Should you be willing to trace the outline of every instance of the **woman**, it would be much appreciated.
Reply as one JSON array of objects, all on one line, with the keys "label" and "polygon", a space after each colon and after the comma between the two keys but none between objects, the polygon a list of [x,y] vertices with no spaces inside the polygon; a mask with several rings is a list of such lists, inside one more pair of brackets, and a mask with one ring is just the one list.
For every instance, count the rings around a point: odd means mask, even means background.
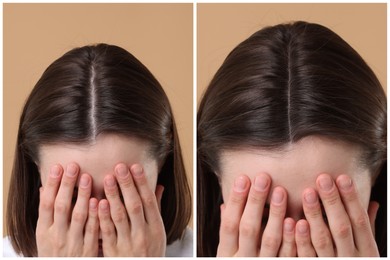
[{"label": "woman", "polygon": [[332,31],[320,25],[304,22],[294,22],[265,28],[257,32],[233,49],[215,75],[203,97],[198,110],[198,171],[197,175],[198,199],[198,256],[373,256],[386,256],[386,96],[376,76],[356,51]]},{"label": "woman", "polygon": [[159,83],[144,65],[124,49],[113,45],[100,44],[74,49],[65,54],[48,67],[34,88],[26,103],[21,116],[7,210],[7,227],[9,235],[5,242],[5,253],[29,256],[184,256],[192,255],[192,234],[187,227],[191,213],[190,193],[182,158],[180,145],[174,119],[168,99]]}]

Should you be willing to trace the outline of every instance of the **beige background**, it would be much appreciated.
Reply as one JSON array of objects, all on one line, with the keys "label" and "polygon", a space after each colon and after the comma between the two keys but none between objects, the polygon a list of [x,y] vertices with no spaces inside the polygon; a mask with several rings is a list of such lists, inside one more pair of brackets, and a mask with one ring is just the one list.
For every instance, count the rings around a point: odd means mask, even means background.
[{"label": "beige background", "polygon": [[193,90],[193,14],[193,8],[191,4],[3,4],[4,21],[3,38],[4,55],[3,66],[4,70],[3,95],[4,108],[3,155],[4,162],[3,169],[3,212],[5,216],[9,182],[13,159],[19,118],[24,102],[46,67],[53,61],[72,48],[95,43],[103,42],[120,46],[131,52],[135,56],[149,69],[160,82],[164,88],[172,105],[182,146],[185,165],[192,188],[193,142],[193,122],[192,118]]},{"label": "beige background", "polygon": [[387,85],[386,76],[387,69],[386,65],[387,49],[387,30],[386,26],[387,22],[386,4],[267,4],[260,3],[256,4],[197,4],[197,27],[198,31],[197,46],[197,94],[198,104],[205,89],[229,52],[238,44],[263,27],[298,20],[319,23],[329,28],[338,34],[352,46],[366,61],[376,74],[385,89]]}]

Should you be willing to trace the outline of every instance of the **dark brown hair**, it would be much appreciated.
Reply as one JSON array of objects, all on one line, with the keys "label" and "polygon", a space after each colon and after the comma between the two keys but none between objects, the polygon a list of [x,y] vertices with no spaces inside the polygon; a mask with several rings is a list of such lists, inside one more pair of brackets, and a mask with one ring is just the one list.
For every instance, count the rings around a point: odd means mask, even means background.
[{"label": "dark brown hair", "polygon": [[191,197],[182,158],[179,140],[172,111],[167,97],[161,85],[144,65],[126,50],[116,46],[104,44],[73,49],[48,66],[32,91],[24,107],[20,120],[7,209],[7,227],[14,249],[25,256],[37,256],[35,233],[39,202],[38,190],[41,185],[40,175],[36,163],[39,162],[38,154],[40,145],[61,142],[87,144],[101,133],[109,133],[138,138],[147,141],[151,148],[151,154],[158,162],[160,166],[158,182],[165,187],[162,199],[161,213],[165,227],[168,244],[181,237],[190,219],[191,213]]},{"label": "dark brown hair", "polygon": [[218,157],[223,149],[247,148],[278,149],[291,142],[296,142],[305,136],[316,135],[323,136],[356,144],[363,148],[362,164],[370,169],[377,181],[372,190],[376,200],[381,204],[376,223],[376,239],[381,255],[386,255],[386,221],[387,204],[386,197],[386,161],[387,106],[385,93],[374,73],[355,50],[336,34],[324,26],[303,22],[295,22],[288,24],[282,24],[260,30],[241,43],[229,54],[209,85],[200,104],[198,112],[197,189],[197,212],[198,256],[215,256],[219,240],[221,192],[217,175],[219,164]]}]

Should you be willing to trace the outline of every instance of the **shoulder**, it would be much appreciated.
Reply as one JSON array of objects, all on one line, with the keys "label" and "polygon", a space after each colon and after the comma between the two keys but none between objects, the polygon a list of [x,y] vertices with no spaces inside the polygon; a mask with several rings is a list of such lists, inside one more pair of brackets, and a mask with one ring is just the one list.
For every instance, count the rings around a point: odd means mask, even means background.
[{"label": "shoulder", "polygon": [[189,257],[193,256],[193,231],[189,228],[187,227],[182,238],[175,241],[171,244],[167,246],[166,252],[166,256],[169,257]]},{"label": "shoulder", "polygon": [[22,257],[16,253],[11,243],[9,236],[5,236],[7,237],[3,237],[3,257]]}]

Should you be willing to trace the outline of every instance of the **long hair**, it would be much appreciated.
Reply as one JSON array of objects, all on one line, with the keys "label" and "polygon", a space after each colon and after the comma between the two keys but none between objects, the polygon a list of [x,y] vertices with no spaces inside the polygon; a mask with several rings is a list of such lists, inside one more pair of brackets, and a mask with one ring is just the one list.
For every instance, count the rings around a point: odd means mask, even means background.
[{"label": "long hair", "polygon": [[33,89],[24,107],[20,120],[7,208],[7,228],[15,251],[26,256],[37,256],[35,233],[38,216],[40,177],[37,165],[39,161],[38,151],[41,145],[63,142],[67,143],[88,144],[101,134],[108,133],[140,138],[151,145],[151,154],[157,161],[160,167],[158,181],[165,187],[162,199],[161,213],[166,232],[168,244],[181,237],[189,221],[191,214],[191,199],[174,118],[168,99],[161,85],[144,65],[126,50],[116,46],[104,44],[92,45],[71,50],[55,61],[47,68]]},{"label": "long hair", "polygon": [[222,198],[219,178],[216,174],[219,170],[219,155],[223,149],[248,148],[277,149],[289,143],[294,143],[306,136],[319,135],[356,144],[363,148],[361,163],[369,169],[377,180],[372,190],[382,192],[374,198],[381,204],[376,223],[376,239],[381,255],[386,255],[386,214],[387,210],[386,191],[386,166],[386,128],[387,106],[385,93],[374,73],[356,51],[334,32],[321,25],[303,22],[295,22],[265,28],[255,33],[232,50],[214,76],[203,97],[198,110],[197,140],[198,144],[197,157],[197,212],[198,256],[215,256],[219,241],[220,209]]}]

